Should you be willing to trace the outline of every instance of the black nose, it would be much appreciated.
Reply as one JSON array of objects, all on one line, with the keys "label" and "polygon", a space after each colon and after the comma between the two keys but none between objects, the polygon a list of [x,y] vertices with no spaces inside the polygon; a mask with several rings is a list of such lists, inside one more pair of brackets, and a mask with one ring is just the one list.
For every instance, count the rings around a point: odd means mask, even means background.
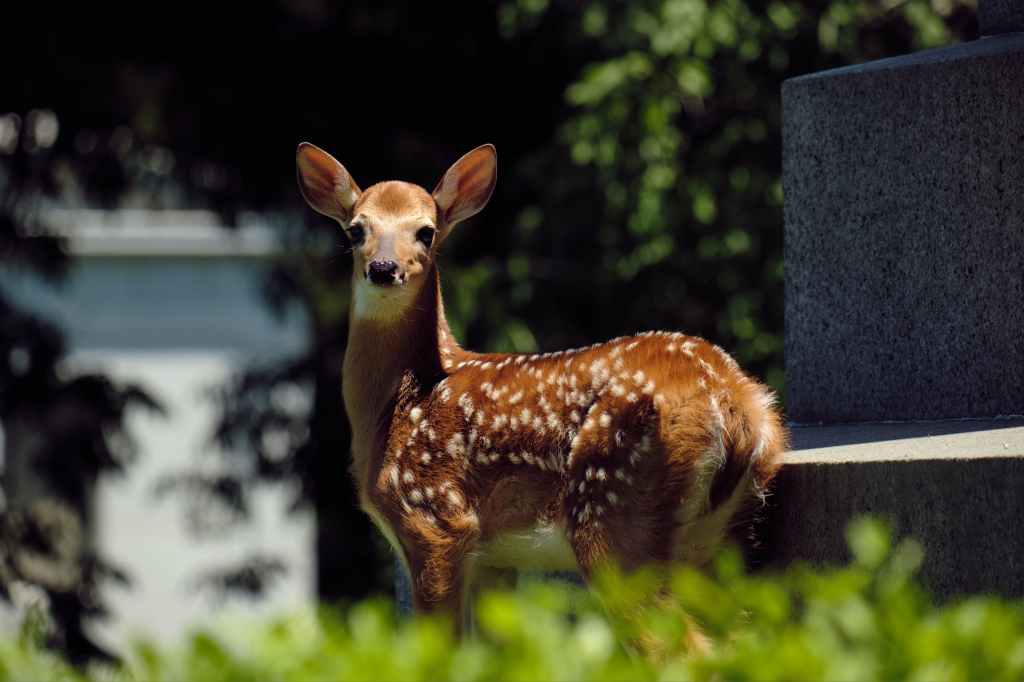
[{"label": "black nose", "polygon": [[373,260],[369,266],[368,277],[374,284],[383,285],[393,283],[394,279],[394,275],[398,268],[397,262],[390,260]]}]

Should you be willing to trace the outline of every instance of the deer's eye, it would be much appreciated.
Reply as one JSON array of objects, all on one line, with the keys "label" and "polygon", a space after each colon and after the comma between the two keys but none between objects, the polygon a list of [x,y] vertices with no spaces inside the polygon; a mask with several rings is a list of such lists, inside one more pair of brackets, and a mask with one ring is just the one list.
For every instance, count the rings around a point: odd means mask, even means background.
[{"label": "deer's eye", "polygon": [[363,227],[359,225],[354,225],[349,228],[348,232],[348,236],[353,246],[359,246],[364,240],[365,236],[365,232]]},{"label": "deer's eye", "polygon": [[430,226],[423,226],[416,232],[416,239],[422,243],[425,247],[429,248],[433,241],[436,230]]}]

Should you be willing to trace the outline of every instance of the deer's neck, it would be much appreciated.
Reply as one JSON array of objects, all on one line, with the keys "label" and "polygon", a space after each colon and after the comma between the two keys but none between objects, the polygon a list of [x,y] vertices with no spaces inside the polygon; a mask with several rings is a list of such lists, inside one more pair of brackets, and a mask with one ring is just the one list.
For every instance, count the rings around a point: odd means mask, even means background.
[{"label": "deer's neck", "polygon": [[[445,318],[437,269],[433,268],[421,290],[403,315],[387,320],[363,316],[360,306],[350,305],[349,333],[343,371],[343,395],[352,430],[353,473],[360,485],[364,485],[375,461],[381,459],[391,417],[402,390],[428,387],[445,376],[441,350],[447,351],[449,357],[458,352]],[[352,287],[365,286],[354,278]]]}]

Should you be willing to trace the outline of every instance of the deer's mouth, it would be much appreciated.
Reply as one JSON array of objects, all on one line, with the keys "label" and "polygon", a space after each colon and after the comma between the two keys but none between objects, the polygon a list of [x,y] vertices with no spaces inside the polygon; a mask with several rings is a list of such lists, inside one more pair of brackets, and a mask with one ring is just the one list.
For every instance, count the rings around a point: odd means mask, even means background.
[{"label": "deer's mouth", "polygon": [[368,275],[366,277],[367,282],[371,284],[373,287],[383,289],[391,289],[401,287],[407,283],[407,277],[403,272],[401,275],[397,274],[386,280],[376,280]]}]

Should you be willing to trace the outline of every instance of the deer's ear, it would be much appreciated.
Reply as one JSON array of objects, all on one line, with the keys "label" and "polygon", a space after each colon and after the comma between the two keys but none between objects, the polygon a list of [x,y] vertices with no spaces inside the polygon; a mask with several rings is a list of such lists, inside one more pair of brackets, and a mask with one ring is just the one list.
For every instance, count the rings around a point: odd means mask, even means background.
[{"label": "deer's ear", "polygon": [[304,198],[312,208],[320,213],[343,222],[350,220],[352,216],[352,210],[361,193],[361,191],[346,169],[331,155],[312,144],[303,141],[298,147],[296,154],[296,162],[299,188]]},{"label": "deer's ear", "polygon": [[467,153],[449,168],[433,192],[433,196],[440,210],[445,229],[479,212],[487,204],[496,184],[497,163],[495,146],[489,144],[485,144]]}]

